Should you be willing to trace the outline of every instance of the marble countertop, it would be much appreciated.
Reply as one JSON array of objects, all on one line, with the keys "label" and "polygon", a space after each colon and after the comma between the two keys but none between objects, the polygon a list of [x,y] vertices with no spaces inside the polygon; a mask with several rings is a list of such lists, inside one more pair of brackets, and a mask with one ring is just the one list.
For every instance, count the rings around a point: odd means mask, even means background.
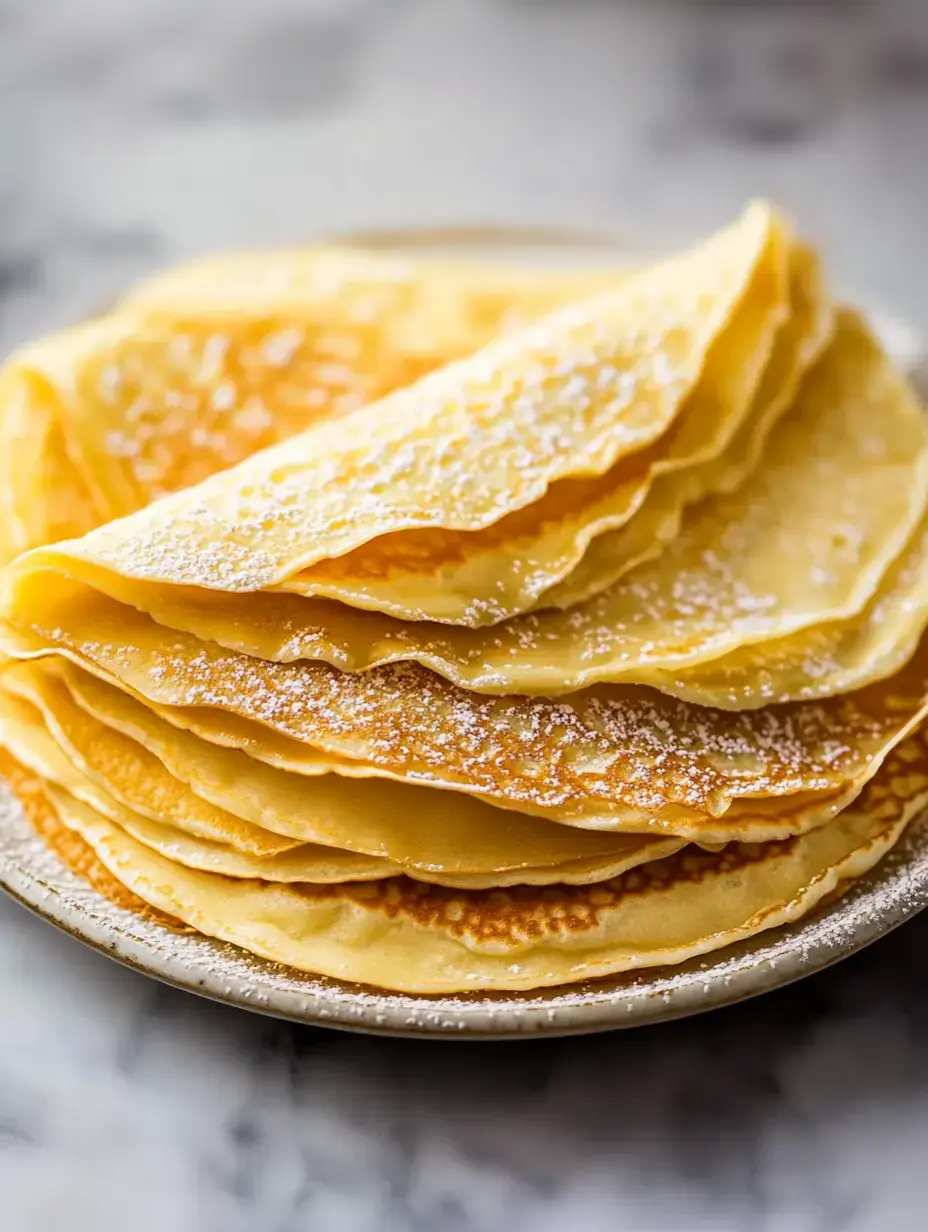
[{"label": "marble countertop", "polygon": [[[840,279],[928,327],[928,13],[920,1],[772,4],[502,0],[133,0],[0,0],[0,344],[4,346],[98,308],[143,271],[204,248],[285,241],[352,227],[478,221],[604,223],[632,237],[684,238],[726,218],[752,193],[777,197],[824,246]],[[204,1003],[117,967],[5,901],[0,902],[0,1188],[3,1232],[150,1232],[401,1232],[485,1232],[582,1227],[588,1232],[892,1232],[923,1228],[928,1105],[927,916],[825,975],[761,1000],[685,1023],[580,1041],[487,1045],[386,1042],[302,1029]]]}]

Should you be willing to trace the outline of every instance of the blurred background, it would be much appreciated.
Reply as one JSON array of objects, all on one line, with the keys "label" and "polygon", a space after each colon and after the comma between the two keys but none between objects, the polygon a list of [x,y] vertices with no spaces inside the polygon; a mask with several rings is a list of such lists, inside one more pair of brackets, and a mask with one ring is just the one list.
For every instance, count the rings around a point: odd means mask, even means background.
[{"label": "blurred background", "polygon": [[749,195],[768,194],[789,208],[826,250],[842,280],[927,326],[925,197],[928,186],[928,3],[910,0],[361,0],[0,0],[0,342],[5,348],[38,330],[92,311],[144,270],[205,249],[282,242],[353,228],[414,223],[497,222],[607,226],[633,243],[677,243],[726,219]]},{"label": "blurred background", "polygon": [[[825,249],[840,282],[928,330],[928,0],[55,0],[0,0],[0,349],[97,309],[151,268],[209,249],[283,243],[345,231],[412,224],[525,223],[604,229],[645,248],[680,243],[727,219],[753,194],[775,197]],[[590,1232],[909,1232],[924,1228],[924,1145],[928,1124],[928,997],[924,975],[928,914],[831,972],[756,1002],[654,1030],[524,1046],[396,1044],[302,1029],[206,1004],[106,962],[4,900],[0,905],[0,1184],[3,1232],[111,1232],[130,1214],[133,1232],[409,1232],[553,1232],[580,1225]]]}]

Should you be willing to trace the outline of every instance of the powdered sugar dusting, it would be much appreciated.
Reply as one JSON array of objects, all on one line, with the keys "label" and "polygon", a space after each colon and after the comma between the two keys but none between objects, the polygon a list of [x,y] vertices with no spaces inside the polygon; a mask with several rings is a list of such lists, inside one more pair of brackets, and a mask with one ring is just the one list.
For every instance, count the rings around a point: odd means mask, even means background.
[{"label": "powdered sugar dusting", "polygon": [[192,485],[266,447],[297,434],[319,420],[349,414],[444,363],[475,350],[507,330],[508,305],[516,304],[527,322],[584,291],[607,285],[607,276],[542,279],[538,286],[511,280],[500,285],[493,271],[469,273],[449,286],[442,270],[377,255],[328,248],[279,253],[246,254],[196,263],[158,276],[127,297],[131,315],[109,318],[109,329],[86,335],[90,347],[78,349],[58,378],[72,386],[83,446],[115,513],[127,513],[165,495]]},{"label": "powdered sugar dusting", "polygon": [[[719,816],[735,797],[836,790],[867,769],[876,753],[901,735],[928,695],[928,659],[923,653],[900,678],[844,698],[745,712],[722,711],[689,705],[649,690],[627,686],[602,687],[559,700],[481,696],[469,693],[416,665],[398,664],[351,676],[321,663],[270,664],[181,634],[169,634],[141,616],[102,599],[94,612],[85,613],[88,634],[49,627],[41,633],[58,647],[70,647],[111,676],[164,707],[197,707],[208,718],[211,711],[232,713],[259,725],[252,742],[260,750],[260,726],[268,727],[302,745],[414,782],[458,787],[523,811],[602,821],[609,816],[630,819],[633,828],[661,827],[660,811],[672,804]],[[118,640],[99,641],[99,632],[110,626]]]},{"label": "powdered sugar dusting", "polygon": [[[319,559],[341,555],[370,539],[399,529],[432,526],[476,530],[539,498],[550,483],[570,474],[600,474],[623,455],[656,439],[673,419],[683,396],[696,380],[711,341],[727,319],[760,252],[769,224],[766,212],[758,209],[693,253],[666,263],[594,300],[569,307],[384,399],[365,418],[363,430],[327,421],[164,503],[86,538],[81,552],[126,574],[230,590],[250,590],[282,580]],[[215,577],[214,544],[224,543],[222,577]],[[176,362],[189,363],[186,349]]]}]

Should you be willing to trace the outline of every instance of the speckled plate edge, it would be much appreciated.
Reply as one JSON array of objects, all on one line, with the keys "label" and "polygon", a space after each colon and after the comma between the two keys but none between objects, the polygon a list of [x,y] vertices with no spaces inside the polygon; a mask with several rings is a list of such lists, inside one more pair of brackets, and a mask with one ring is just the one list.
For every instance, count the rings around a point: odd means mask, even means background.
[{"label": "speckled plate edge", "polygon": [[[671,1020],[733,1003],[785,985],[824,968],[875,941],[928,906],[928,813],[915,820],[894,850],[869,875],[854,883],[845,895],[791,927],[772,930],[723,951],[674,967],[656,968],[565,988],[523,993],[473,993],[450,996],[411,996],[305,975],[198,934],[177,933],[113,904],[63,864],[36,834],[6,783],[0,778],[0,887],[38,916],[117,961],[171,985],[226,1004],[306,1024],[367,1033],[411,1037],[485,1039],[524,1038],[589,1033]],[[345,238],[387,251],[446,256],[465,253],[472,259],[513,257],[564,265],[585,252],[588,263],[629,261],[629,254],[658,251],[658,245],[618,243],[602,231],[595,234],[556,228],[473,227],[363,233]],[[888,346],[910,370],[924,364],[921,341],[906,327],[879,312],[871,313]]]}]

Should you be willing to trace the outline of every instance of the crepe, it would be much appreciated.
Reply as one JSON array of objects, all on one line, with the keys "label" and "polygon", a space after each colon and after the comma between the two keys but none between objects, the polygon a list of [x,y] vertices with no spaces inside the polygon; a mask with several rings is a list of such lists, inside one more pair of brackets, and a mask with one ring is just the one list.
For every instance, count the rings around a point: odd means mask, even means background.
[{"label": "crepe", "polygon": [[[127,750],[103,732],[102,746],[91,746],[90,764],[59,723],[49,732],[49,720],[54,713],[50,705],[40,710],[41,693],[24,687],[22,679],[12,696],[6,672],[0,699],[0,741],[17,760],[111,816],[120,805],[140,804],[151,817],[184,828],[197,837],[223,843],[257,856],[271,856],[298,846],[299,840],[281,837],[205,803],[159,769],[157,761],[139,747]],[[109,778],[99,770],[101,762],[111,771]]]},{"label": "crepe", "polygon": [[[136,833],[145,832],[140,818],[156,822],[209,845],[220,845],[241,857],[265,862],[306,843],[325,850],[327,875],[302,878],[332,880],[338,868],[347,869],[343,881],[361,864],[347,855],[365,856],[370,876],[406,870],[413,876],[455,884],[486,880],[497,883],[605,877],[617,866],[626,867],[674,851],[682,842],[657,837],[598,834],[564,827],[502,811],[465,796],[450,797],[426,788],[324,775],[307,781],[179,732],[117,691],[96,688],[97,707],[120,720],[120,726],[108,726],[77,704],[59,674],[37,665],[19,665],[3,672],[0,715],[4,720],[2,741],[17,759],[122,825],[131,813]],[[317,849],[301,858],[322,861]],[[334,848],[347,854],[339,865]]]},{"label": "crepe", "polygon": [[[218,836],[208,837],[190,816],[175,817],[181,824],[173,825],[132,810],[69,761],[69,749],[57,744],[36,708],[0,692],[0,746],[49,786],[56,786],[99,812],[136,840],[187,867],[222,873],[227,876],[259,878],[265,881],[331,883],[374,880],[404,874],[421,881],[464,888],[498,887],[513,884],[590,883],[610,878],[649,859],[658,858],[680,848],[682,842],[642,840],[615,843],[611,852],[572,858],[556,866],[522,866],[485,872],[458,872],[412,865],[402,866],[385,859],[313,843],[265,843],[243,842],[233,826],[226,843]],[[145,761],[140,759],[139,773],[146,770]]]},{"label": "crepe", "polygon": [[[844,790],[869,776],[883,755],[920,720],[928,693],[928,643],[921,644],[913,660],[896,676],[843,697],[751,711],[732,712],[694,706],[638,686],[601,686],[562,698],[484,697],[460,689],[417,665],[401,664],[350,675],[319,663],[270,664],[179,633],[168,633],[142,614],[93,592],[76,595],[50,577],[43,578],[41,614],[36,600],[30,625],[0,627],[0,649],[19,659],[61,654],[156,707],[161,715],[217,743],[240,747],[259,759],[279,755],[281,736],[292,754],[287,769],[381,776],[478,795],[498,806],[586,826],[676,833],[676,806],[720,819],[734,799]],[[721,819],[706,840],[725,838]]]},{"label": "crepe", "polygon": [[403,875],[414,881],[449,888],[491,890],[513,886],[590,885],[605,881],[660,856],[660,852],[679,850],[684,843],[667,840],[651,844],[647,839],[601,855],[579,858],[553,866],[530,866],[486,872],[451,872],[412,865],[404,866],[331,848],[306,843],[276,856],[258,857],[221,844],[189,836],[185,831],[160,824],[137,814],[124,813],[119,826],[134,839],[183,866],[233,877],[285,884],[294,883],[332,884],[380,880]]},{"label": "crepe", "polygon": [[[212,278],[193,284],[180,270],[172,285],[161,279],[129,297],[114,315],[123,328],[109,347],[87,355],[78,373],[78,396],[68,407],[80,462],[113,517],[134,511],[164,493],[183,488],[321,420],[342,416],[489,342],[509,327],[509,316],[528,318],[614,283],[618,275],[540,277],[499,274],[501,285],[489,304],[482,299],[482,286],[496,282],[492,271],[462,271],[453,290],[446,286],[444,269],[404,264],[370,254],[317,250],[300,257],[268,256],[264,270],[256,270],[247,294],[241,259],[220,263]],[[293,261],[293,279],[285,285],[282,277]],[[238,293],[226,299],[230,281],[238,283]]]},{"label": "crepe", "polygon": [[[742,426],[752,436],[762,431],[765,408],[751,405],[788,310],[787,266],[792,259],[784,226],[772,218],[766,245],[729,320],[708,349],[701,375],[670,427],[648,448],[633,452],[599,476],[558,480],[539,499],[477,531],[409,530],[306,569],[281,587],[299,594],[334,597],[354,607],[385,612],[406,620],[433,620],[478,627],[496,623],[523,610],[546,604],[551,586],[567,585],[592,541],[646,512],[651,488],[661,475],[677,475],[681,504],[698,495],[698,484],[685,478],[696,466],[716,460]],[[613,556],[583,583],[590,594],[603,587],[633,563]],[[797,249],[792,282],[800,283],[807,273]],[[793,288],[803,317],[805,286]]]},{"label": "crepe", "polygon": [[503,332],[518,328],[568,303],[606,289],[632,273],[631,265],[604,269],[538,269],[520,264],[486,264],[464,260],[442,260],[380,252],[370,247],[327,243],[298,248],[252,250],[202,257],[149,276],[122,297],[115,309],[151,320],[199,317],[222,320],[237,316],[309,318],[324,326],[331,359],[344,361],[356,357],[360,347],[337,339],[339,329],[358,330],[362,340],[376,326],[378,361],[398,356],[404,364],[438,353],[468,353]]},{"label": "crepe", "polygon": [[[336,604],[268,593],[229,596],[208,590],[140,582],[128,566],[123,574],[108,570],[96,536],[24,558],[11,575],[16,591],[12,611],[40,611],[54,570],[85,581],[152,614],[159,623],[265,660],[320,659],[349,672],[412,659],[465,687],[487,693],[560,694],[601,682],[651,684],[708,705],[720,700],[713,689],[699,690],[700,671],[688,669],[750,646],[781,639],[794,632],[854,617],[864,609],[924,515],[928,504],[928,426],[917,400],[893,369],[860,319],[845,311],[832,344],[807,377],[792,409],[776,428],[756,472],[735,493],[703,503],[667,550],[593,599],[568,610],[527,614],[489,629],[473,630],[419,622],[414,624]],[[144,558],[158,535],[135,541],[133,519],[106,528],[106,548],[124,540],[123,558],[129,559],[130,543]],[[897,645],[917,639],[925,620],[918,603],[899,610]],[[773,658],[766,674],[768,696],[789,699],[802,684],[795,671],[780,678]],[[831,688],[827,661],[822,662],[820,693],[834,692],[844,677],[838,662]],[[172,518],[169,504],[161,505],[164,520]]]},{"label": "crepe", "polygon": [[191,836],[182,830],[155,822],[138,814],[121,809],[117,824],[128,836],[170,860],[187,868],[221,874],[227,877],[259,880],[266,883],[292,883],[335,884],[382,880],[404,874],[414,881],[460,889],[501,889],[514,885],[593,884],[609,879],[641,864],[651,853],[630,849],[625,855],[590,857],[554,867],[532,867],[488,873],[448,873],[411,867],[406,870],[382,860],[306,843],[281,854],[261,858],[221,844]]},{"label": "crepe", "polygon": [[[535,607],[569,607],[585,600],[639,564],[658,555],[679,531],[686,507],[712,494],[733,491],[749,476],[759,462],[773,428],[792,403],[804,376],[830,343],[835,327],[835,314],[817,255],[803,245],[792,243],[789,256],[790,273],[789,282],[790,315],[780,329],[747,416],[740,421],[720,452],[708,451],[704,459],[678,476],[665,459],[654,464],[654,481],[638,512],[626,525],[607,532],[592,541],[580,561],[562,581],[544,592]],[[706,414],[692,423],[699,432],[706,430]]]},{"label": "crepe", "polygon": [[[305,391],[297,339],[256,347],[253,331],[299,318],[317,360],[324,331],[357,339],[358,288],[336,285],[347,254],[253,254],[157,279],[112,315],[59,338],[43,351],[59,365],[19,362],[0,376],[0,434],[23,436],[20,473],[10,475],[8,545],[133,494],[146,434],[133,435],[153,405],[153,422],[207,425],[201,398],[225,385],[233,364],[268,371],[289,440],[82,537],[25,553],[0,582],[0,761],[44,839],[118,903],[300,969],[407,992],[541,988],[646,966],[684,961],[799,917],[867,870],[928,800],[928,431],[915,399],[859,317],[834,312],[815,256],[761,205],[699,248],[614,284],[366,408],[292,435],[290,379]],[[371,336],[384,345],[379,376],[496,323],[504,333],[505,277],[494,293],[477,270],[424,274],[385,286]],[[106,425],[121,424],[134,448],[129,464]],[[44,510],[26,510],[31,487],[50,482]],[[88,375],[108,348],[116,368]]]},{"label": "crepe", "polygon": [[130,553],[104,528],[83,542],[115,569],[131,569],[137,577],[239,592],[290,580],[303,569],[382,537],[391,552],[393,533],[425,528],[476,531],[541,498],[555,481],[603,474],[622,458],[653,443],[671,425],[702,370],[707,351],[741,297],[775,225],[770,211],[758,205],[735,225],[692,252],[645,271],[603,296],[568,308],[380,401],[362,420],[329,420],[169,500],[170,515],[147,508],[118,523],[136,544]]},{"label": "crepe", "polygon": [[5,363],[0,382],[0,479],[5,519],[0,547],[3,563],[31,547],[79,535],[113,517],[134,511],[164,494],[192,484],[321,419],[344,414],[564,304],[616,284],[624,276],[620,270],[564,273],[395,260],[378,254],[322,247],[219,258],[178,268],[145,283],[104,318],[62,331],[22,348]]},{"label": "crepe", "polygon": [[[55,575],[42,570],[50,565],[90,578],[139,606],[149,603],[158,621],[261,658],[283,660],[314,656],[354,670],[397,659],[418,659],[460,683],[484,691],[558,693],[604,679],[653,684],[699,703],[727,702],[706,668],[707,688],[699,690],[700,671],[678,666],[720,659],[734,648],[755,645],[754,705],[770,696],[784,700],[809,690],[809,674],[783,651],[790,629],[812,629],[799,643],[799,665],[809,660],[802,643],[815,645],[824,623],[843,630],[836,618],[865,611],[849,629],[874,629],[874,637],[844,637],[847,654],[820,658],[814,695],[824,695],[894,671],[911,651],[924,623],[924,605],[910,600],[925,573],[917,567],[921,536],[914,539],[915,565],[906,554],[881,587],[881,576],[924,509],[928,474],[928,441],[920,408],[855,317],[845,314],[835,340],[774,436],[755,477],[732,496],[708,503],[662,557],[595,600],[566,614],[554,612],[525,616],[489,632],[402,625],[383,616],[315,603],[316,616],[330,616],[324,626],[299,625],[304,600],[280,595],[235,596],[232,620],[217,595],[113,579],[81,560],[86,542],[27,557],[11,575],[17,588],[10,612],[35,617],[51,600]],[[886,603],[902,587],[890,632]],[[776,649],[761,673],[758,662],[771,639]],[[77,583],[62,583],[76,598],[83,593]],[[382,635],[367,641],[373,627]]]},{"label": "crepe", "polygon": [[735,709],[757,708],[773,703],[827,697],[851,691],[896,673],[913,656],[928,621],[928,518],[927,514],[863,611],[851,619],[814,625],[789,636],[747,646],[702,665],[675,674],[669,670],[649,677],[662,691],[690,701]]},{"label": "crepe", "polygon": [[[256,756],[243,756],[240,750],[213,743],[211,727],[195,712],[176,713],[169,708],[149,707],[85,671],[67,663],[55,665],[53,674],[64,682],[73,700],[98,721],[144,746],[173,775],[211,803],[278,832],[323,835],[326,843],[355,848],[369,832],[366,817],[378,814],[355,806],[340,829],[318,829],[318,816],[313,830],[299,828],[306,798],[291,776],[327,775],[334,764],[293,741],[263,732],[260,751],[245,737],[241,744]],[[707,846],[733,840],[757,842],[791,837],[827,823],[852,802],[880,763],[875,757],[864,771],[840,790],[799,792],[789,796],[735,800],[725,813],[718,832],[715,818],[683,806],[664,806],[657,816],[642,819],[644,826]],[[454,816],[429,788],[418,788],[399,830],[408,846],[398,846],[395,835],[377,829],[365,850],[390,853],[400,862],[414,860],[427,848],[436,860],[435,826],[421,830],[408,819],[424,816],[421,806],[427,802],[445,818]],[[466,828],[451,827],[447,839],[457,867],[463,857],[472,862],[484,841],[470,814],[465,814]],[[499,851],[510,846],[511,820],[495,815],[492,819],[496,868],[503,871]],[[541,833],[523,825],[516,828],[516,847],[524,861],[526,845],[536,851],[539,836],[551,840],[550,826]],[[558,843],[557,856],[577,855],[565,837]],[[339,774],[353,776],[359,769],[342,762]],[[13,670],[34,673],[39,665],[31,664]],[[329,776],[330,787],[337,792],[336,781]],[[518,861],[507,855],[512,867]]]},{"label": "crepe", "polygon": [[169,931],[182,934],[196,931],[177,919],[155,909],[125,888],[100,862],[91,848],[79,835],[62,825],[54,808],[45,794],[46,786],[42,779],[22,766],[0,746],[0,773],[21,804],[27,818],[41,840],[69,870],[116,906]]},{"label": "crepe", "polygon": [[55,390],[38,374],[10,367],[0,375],[0,551],[0,565],[4,565],[28,549],[86,533],[102,521],[90,491],[75,470],[68,455]]},{"label": "crepe", "polygon": [[716,855],[688,850],[591,887],[524,887],[482,892],[430,888],[403,878],[342,885],[273,885],[257,880],[243,881],[183,867],[144,846],[90,808],[53,786],[47,790],[62,823],[83,837],[109,872],[138,897],[207,934],[300,970],[413,993],[532,988],[563,984],[633,969],[678,963],[797,919],[872,867],[893,844],[928,798],[928,754],[921,738],[900,748],[853,808],[833,823],[802,837],[760,847],[732,845]]}]

